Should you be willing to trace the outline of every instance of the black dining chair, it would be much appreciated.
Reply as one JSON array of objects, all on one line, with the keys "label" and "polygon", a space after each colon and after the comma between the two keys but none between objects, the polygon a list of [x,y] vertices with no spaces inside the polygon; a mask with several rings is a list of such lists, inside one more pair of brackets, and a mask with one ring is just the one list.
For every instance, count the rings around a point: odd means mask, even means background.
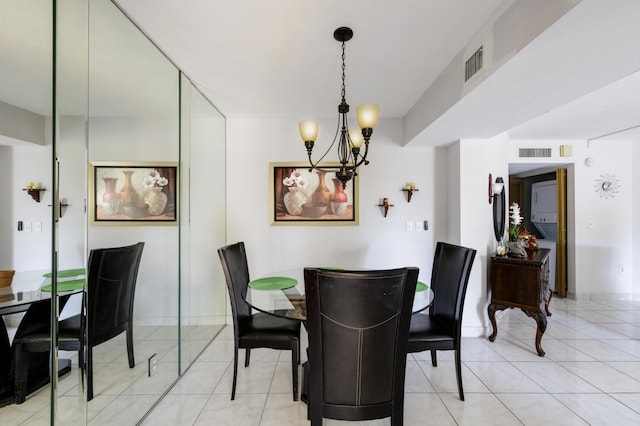
[{"label": "black dining chair", "polygon": [[[78,351],[78,361],[81,369],[86,369],[87,381],[87,401],[93,400],[93,348],[125,332],[128,361],[130,369],[135,366],[133,339],[133,320],[134,298],[138,271],[144,245],[144,241],[134,245],[123,247],[92,249],[89,255],[87,277],[87,291],[83,295],[83,305],[81,313],[58,322],[58,350]],[[22,333],[18,330],[14,339],[15,402],[19,403],[24,402],[27,390],[24,372],[28,370],[28,358],[31,353],[46,352],[50,351],[50,342],[49,329],[40,329]],[[86,328],[86,336],[82,333]]]},{"label": "black dining chair", "polygon": [[438,242],[436,248],[432,269],[431,288],[434,294],[434,300],[429,309],[428,314],[418,313],[412,315],[408,344],[408,352],[412,353],[430,350],[431,354],[432,365],[437,367],[437,358],[436,351],[441,350],[455,351],[455,366],[460,400],[464,401],[464,397],[461,372],[461,327],[466,290],[476,251],[473,249],[442,242]]},{"label": "black dining chair", "polygon": [[226,279],[233,319],[234,341],[234,364],[231,400],[235,400],[235,395],[237,379],[238,355],[239,349],[245,349],[245,367],[249,367],[250,359],[250,350],[258,348],[268,348],[280,350],[290,350],[292,355],[293,397],[294,402],[298,399],[298,367],[300,356],[300,322],[263,313],[252,313],[252,309],[245,300],[248,286],[250,279],[247,258],[244,243],[240,242],[219,248],[218,252]]},{"label": "black dining chair", "polygon": [[308,355],[308,415],[312,426],[320,426],[324,418],[344,420],[368,420],[390,417],[392,426],[400,426],[403,422],[404,390],[407,342],[409,327],[419,268],[413,268],[367,271],[351,271],[305,268],[305,287],[307,314],[306,324],[309,342]]}]

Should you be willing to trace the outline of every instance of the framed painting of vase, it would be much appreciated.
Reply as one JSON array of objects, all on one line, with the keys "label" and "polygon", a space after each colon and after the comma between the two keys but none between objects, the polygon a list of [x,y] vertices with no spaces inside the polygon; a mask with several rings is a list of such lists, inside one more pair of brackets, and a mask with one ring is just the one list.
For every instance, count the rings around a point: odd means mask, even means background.
[{"label": "framed painting of vase", "polygon": [[357,176],[347,182],[345,187],[335,176],[335,168],[338,163],[320,163],[317,169],[309,170],[309,163],[270,163],[270,212],[272,225],[358,225],[358,180]]},{"label": "framed painting of vase", "polygon": [[176,163],[158,162],[95,162],[90,165],[89,193],[90,219],[91,224],[106,225],[177,225],[178,200],[177,193],[178,168]]}]

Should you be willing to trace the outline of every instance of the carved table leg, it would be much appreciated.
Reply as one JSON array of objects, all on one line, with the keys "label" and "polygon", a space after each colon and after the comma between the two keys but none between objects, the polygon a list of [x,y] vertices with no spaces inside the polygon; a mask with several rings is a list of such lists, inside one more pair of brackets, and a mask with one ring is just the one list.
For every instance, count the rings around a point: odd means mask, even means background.
[{"label": "carved table leg", "polygon": [[537,329],[535,343],[536,349],[539,356],[542,357],[546,354],[545,353],[541,346],[541,340],[544,333],[546,329],[547,323],[547,319],[545,313],[541,312],[533,312],[522,309],[525,314],[535,320],[537,324]]},{"label": "carved table leg", "polygon": [[548,298],[545,302],[545,308],[546,314],[547,316],[551,316],[552,314],[549,310],[549,306],[552,296],[553,292],[550,288],[549,290],[549,294]]},{"label": "carved table leg", "polygon": [[488,338],[491,342],[495,341],[496,336],[498,331],[496,322],[495,317],[495,312],[497,311],[506,309],[511,307],[508,306],[492,303],[488,307],[488,312],[489,318],[491,322],[493,331],[492,334]]}]

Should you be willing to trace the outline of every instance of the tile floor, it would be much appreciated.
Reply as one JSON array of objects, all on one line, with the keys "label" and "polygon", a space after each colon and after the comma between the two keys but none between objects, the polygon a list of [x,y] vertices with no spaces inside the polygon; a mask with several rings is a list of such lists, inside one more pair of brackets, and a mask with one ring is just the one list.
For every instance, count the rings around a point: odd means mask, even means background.
[{"label": "tile floor", "polygon": [[[572,300],[553,298],[550,309],[552,313],[542,343],[547,356],[538,358],[534,350],[535,322],[518,310],[508,310],[500,321],[497,340],[492,343],[485,338],[464,338],[462,353],[465,402],[458,400],[452,352],[439,352],[438,367],[432,367],[428,353],[413,354],[408,358],[405,400],[405,425],[636,425],[640,424],[640,302],[622,301],[576,302]],[[239,367],[236,401],[230,401],[233,349],[232,330],[228,325],[141,424],[146,425],[260,425],[307,425],[306,404],[292,401],[289,353],[265,349],[252,351],[250,368]],[[389,425],[389,418],[378,421],[358,422],[367,425]],[[352,424],[357,423],[325,420],[324,425]]]},{"label": "tile floor", "polygon": [[[132,370],[128,367],[125,333],[94,348],[94,399],[86,405],[82,391],[81,382],[77,361],[77,353],[60,351],[60,358],[68,358],[72,360],[72,371],[60,378],[58,390],[58,416],[55,424],[68,425],[113,425],[124,426],[133,425],[146,414],[167,389],[174,383],[178,376],[178,331],[176,327],[166,326],[134,326],[134,345],[136,364]],[[50,413],[50,388],[46,386],[27,397],[23,404],[11,404],[0,408],[0,426],[9,425],[49,425]],[[189,343],[188,347],[183,347],[182,357],[193,357],[202,351],[223,326],[194,326],[182,328],[182,338]],[[158,354],[159,362],[158,372],[149,378],[146,360],[154,353]]]}]

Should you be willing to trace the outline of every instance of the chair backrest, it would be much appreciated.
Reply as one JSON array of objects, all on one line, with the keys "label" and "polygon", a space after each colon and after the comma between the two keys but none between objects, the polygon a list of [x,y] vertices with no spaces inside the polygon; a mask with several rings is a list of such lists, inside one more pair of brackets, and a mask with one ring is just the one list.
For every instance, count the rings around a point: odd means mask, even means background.
[{"label": "chair backrest", "polygon": [[476,253],[475,249],[468,248],[438,241],[433,263],[431,282],[431,288],[434,293],[434,301],[428,313],[450,327],[452,333],[460,333],[466,290],[471,270]]},{"label": "chair backrest", "polygon": [[391,415],[394,404],[403,404],[407,343],[410,320],[419,268],[406,268],[371,271],[348,271],[305,268],[305,285],[309,347],[309,365],[310,401],[321,401],[323,417],[349,420],[382,418]]},{"label": "chair backrest", "polygon": [[243,242],[239,242],[222,247],[217,250],[221,261],[226,280],[234,322],[234,334],[238,336],[238,328],[245,318],[251,316],[251,310],[248,304],[244,300],[250,279],[245,247]]},{"label": "chair backrest", "polygon": [[112,338],[126,330],[133,316],[134,299],[135,289],[140,261],[144,245],[144,241],[133,245],[124,247],[93,249],[90,253],[88,262],[87,283],[87,345],[95,346]]}]

